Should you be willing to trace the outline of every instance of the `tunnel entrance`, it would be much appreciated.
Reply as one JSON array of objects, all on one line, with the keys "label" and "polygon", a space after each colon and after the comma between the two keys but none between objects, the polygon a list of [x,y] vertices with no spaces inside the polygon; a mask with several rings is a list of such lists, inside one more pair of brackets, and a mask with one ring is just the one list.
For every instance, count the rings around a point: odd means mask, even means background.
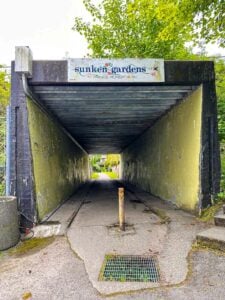
[{"label": "tunnel entrance", "polygon": [[[28,222],[36,223],[40,221],[70,196],[82,184],[90,178],[89,155],[99,153],[121,153],[121,176],[124,181],[135,185],[184,209],[197,213],[203,208],[210,205],[212,196],[219,191],[220,166],[217,127],[216,103],[213,62],[164,61],[165,80],[152,82],[119,81],[115,82],[93,81],[86,82],[70,80],[69,65],[67,61],[31,61],[28,54],[28,62],[26,66],[12,63],[11,133],[9,179],[10,193],[18,196],[21,213]],[[29,68],[30,63],[33,67],[31,72]]]}]

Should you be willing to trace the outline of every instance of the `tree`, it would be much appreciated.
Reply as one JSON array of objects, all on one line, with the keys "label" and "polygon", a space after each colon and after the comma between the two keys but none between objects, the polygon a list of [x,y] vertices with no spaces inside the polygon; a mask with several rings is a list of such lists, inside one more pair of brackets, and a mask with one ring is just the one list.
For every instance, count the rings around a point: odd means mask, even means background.
[{"label": "tree", "polygon": [[100,164],[99,166],[101,159],[101,155],[99,154],[94,154],[96,155],[91,155],[90,158],[90,164],[92,168],[93,171],[95,172],[99,172],[101,171]]},{"label": "tree", "polygon": [[218,122],[219,132],[219,136],[221,143],[225,144],[225,61],[222,59],[218,59],[215,61],[216,79],[217,101],[218,103]]},{"label": "tree", "polygon": [[116,58],[129,57],[162,57],[166,59],[180,58],[187,57],[191,57],[191,51],[185,45],[190,30],[183,19],[180,17],[179,4],[173,1],[125,0],[103,0],[101,4],[94,6],[90,0],[84,0],[84,5],[91,15],[93,19],[92,23],[88,23],[77,17],[73,29],[77,31],[87,39],[89,47],[92,51],[92,57],[112,57]]},{"label": "tree", "polygon": [[7,79],[7,74],[4,72],[0,72],[0,195],[3,194],[4,190],[4,175],[5,155],[5,117],[6,107],[8,103],[9,99],[9,95],[10,85],[9,81]]},{"label": "tree", "polygon": [[[77,31],[87,39],[88,45],[91,51],[90,56],[95,57],[123,58],[126,57],[143,58],[148,57],[170,59],[206,59],[204,48],[207,43],[215,43],[222,47],[225,47],[225,0],[104,0],[98,5],[93,5],[91,0],[83,0],[84,5],[92,17],[92,23],[87,23],[81,18],[76,18],[73,29]],[[225,63],[223,59],[215,60],[216,72],[216,83],[218,102],[218,114],[219,132],[220,142],[225,143]],[[187,41],[189,45],[198,45],[203,56],[193,54],[190,48],[187,48]],[[223,164],[223,178],[225,178],[225,160],[222,160]],[[225,183],[222,183],[223,188],[225,191]]]},{"label": "tree", "polygon": [[87,39],[89,48],[93,57],[113,57],[117,58],[128,57],[162,57],[166,59],[194,58],[191,50],[187,48],[187,42],[192,42],[196,45],[204,45],[205,43],[214,42],[221,46],[225,46],[225,0],[182,0],[178,1],[166,0],[104,0],[98,5],[93,5],[91,0],[83,0],[84,5],[92,17],[92,22],[88,23],[81,19],[76,17],[73,29],[77,31]]},{"label": "tree", "polygon": [[[10,84],[8,80],[7,81],[7,76],[6,72],[0,71],[0,114],[4,114],[5,110],[9,100],[9,96]],[[1,69],[1,64],[0,67]]]},{"label": "tree", "polygon": [[190,23],[192,30],[192,40],[196,42],[196,43],[204,41],[206,43],[215,43],[222,47],[225,47],[225,0],[181,0],[181,10],[183,14],[183,17],[186,17]]},{"label": "tree", "polygon": [[112,169],[112,167],[117,167],[120,163],[120,155],[118,154],[107,154],[105,162],[105,167],[108,169]]}]

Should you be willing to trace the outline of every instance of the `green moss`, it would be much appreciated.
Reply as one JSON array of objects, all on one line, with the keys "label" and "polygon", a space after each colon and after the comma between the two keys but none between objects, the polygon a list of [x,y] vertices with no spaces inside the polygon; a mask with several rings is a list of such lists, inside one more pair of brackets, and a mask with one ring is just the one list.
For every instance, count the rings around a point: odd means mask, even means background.
[{"label": "green moss", "polygon": [[106,255],[104,259],[103,263],[100,270],[98,280],[100,281],[104,281],[104,277],[103,274],[104,276],[104,271],[106,266],[107,260],[111,258],[111,255]]},{"label": "green moss", "polygon": [[222,207],[225,202],[223,201],[225,200],[221,200],[214,205],[208,208],[203,210],[201,216],[198,218],[200,221],[207,222],[213,221],[215,215]]},{"label": "green moss", "polygon": [[205,241],[197,240],[192,246],[192,250],[195,251],[205,250],[206,251],[211,251],[218,255],[225,255],[225,247],[221,248],[221,245],[217,242],[209,241]]},{"label": "green moss", "polygon": [[55,240],[54,237],[49,237],[51,238],[35,238],[21,242],[15,247],[9,250],[8,249],[8,254],[12,256],[20,256],[33,254],[44,248],[49,245]]},{"label": "green moss", "polygon": [[115,254],[107,254],[106,256],[105,254],[105,258],[106,262],[111,259],[113,259],[117,257],[119,255]]}]

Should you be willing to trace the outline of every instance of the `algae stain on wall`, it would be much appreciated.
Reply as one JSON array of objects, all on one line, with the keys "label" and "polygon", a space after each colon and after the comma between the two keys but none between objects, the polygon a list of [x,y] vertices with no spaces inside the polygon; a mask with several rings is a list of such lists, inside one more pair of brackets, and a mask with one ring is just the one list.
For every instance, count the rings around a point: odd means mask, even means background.
[{"label": "algae stain on wall", "polygon": [[158,122],[126,149],[122,152],[123,172],[123,179],[139,186],[155,195],[167,200],[171,201],[183,209],[194,211],[198,209],[200,182],[200,161],[201,139],[201,125],[202,103],[202,87],[200,87],[183,101],[164,116]]},{"label": "algae stain on wall", "polygon": [[60,203],[68,198],[78,187],[83,182],[88,179],[88,155],[86,154],[67,137],[57,124],[53,121],[29,99],[27,99],[28,115],[33,164],[33,166],[36,202],[39,220],[41,220],[49,213],[57,207]]}]

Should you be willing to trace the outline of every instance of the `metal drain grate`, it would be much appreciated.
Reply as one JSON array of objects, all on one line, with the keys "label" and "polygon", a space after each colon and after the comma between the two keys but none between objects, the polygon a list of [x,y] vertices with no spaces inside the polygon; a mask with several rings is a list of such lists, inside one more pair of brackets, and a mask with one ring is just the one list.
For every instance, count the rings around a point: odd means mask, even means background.
[{"label": "metal drain grate", "polygon": [[99,279],[105,281],[109,281],[132,282],[130,281],[139,282],[157,282],[160,280],[159,271],[157,265],[156,258],[152,257],[142,256],[138,256],[122,255],[124,256],[116,255],[106,255],[100,275]]}]

